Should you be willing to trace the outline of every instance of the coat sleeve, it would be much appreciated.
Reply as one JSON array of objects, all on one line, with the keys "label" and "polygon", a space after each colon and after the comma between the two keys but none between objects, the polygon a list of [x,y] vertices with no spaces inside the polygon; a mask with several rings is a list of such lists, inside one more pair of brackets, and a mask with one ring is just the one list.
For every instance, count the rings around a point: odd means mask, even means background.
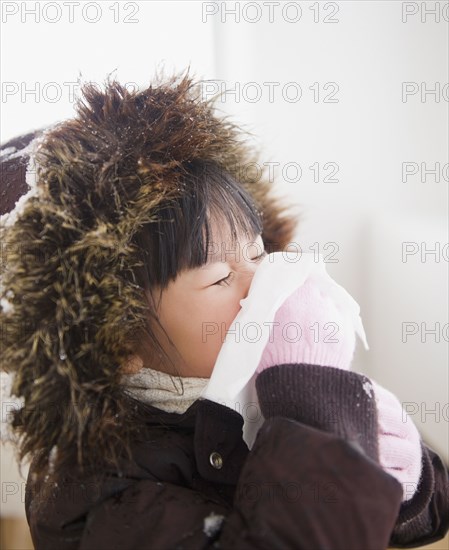
[{"label": "coat sleeve", "polygon": [[[364,375],[331,367],[323,367],[318,365],[290,364],[273,367],[261,373],[256,381],[262,412],[266,418],[277,416],[287,416],[307,424],[338,435],[356,445],[361,451],[374,460],[378,461],[377,428],[377,411],[371,381]],[[390,537],[389,546],[403,548],[425,545],[443,538],[449,529],[449,479],[447,469],[440,457],[422,442],[422,473],[421,480],[413,499],[401,505]]]},{"label": "coat sleeve", "polygon": [[416,493],[411,501],[401,505],[400,511],[390,542],[391,547],[407,548],[426,545],[444,538],[449,529],[449,474],[447,468],[437,453],[421,441],[422,451],[422,475]]},{"label": "coat sleeve", "polygon": [[314,548],[340,549],[359,548],[378,550],[386,547],[401,501],[402,490],[398,482],[379,468],[377,464],[364,456],[351,444],[336,436],[302,424],[291,419],[277,417],[267,421],[259,431],[255,443],[244,464],[236,489],[233,505],[230,509],[196,491],[173,484],[147,480],[136,481],[118,494],[105,499],[89,512],[80,543],[79,550],[91,550],[100,548],[135,549],[212,548],[235,549],[256,549],[291,548],[307,550]]}]

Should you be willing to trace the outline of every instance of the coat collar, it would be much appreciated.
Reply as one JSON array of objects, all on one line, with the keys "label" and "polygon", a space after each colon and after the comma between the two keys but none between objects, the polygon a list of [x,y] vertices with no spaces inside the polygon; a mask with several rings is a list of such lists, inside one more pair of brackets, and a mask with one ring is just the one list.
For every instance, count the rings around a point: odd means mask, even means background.
[{"label": "coat collar", "polygon": [[[205,399],[198,399],[182,414],[167,412],[147,404],[141,404],[146,410],[148,414],[147,426],[163,426],[168,429],[175,428],[180,428],[192,431],[194,440],[194,453],[199,474],[205,479],[212,482],[233,485],[237,483],[243,463],[250,451],[243,439],[243,418],[239,413],[221,404]],[[212,460],[218,457],[222,460]]]}]

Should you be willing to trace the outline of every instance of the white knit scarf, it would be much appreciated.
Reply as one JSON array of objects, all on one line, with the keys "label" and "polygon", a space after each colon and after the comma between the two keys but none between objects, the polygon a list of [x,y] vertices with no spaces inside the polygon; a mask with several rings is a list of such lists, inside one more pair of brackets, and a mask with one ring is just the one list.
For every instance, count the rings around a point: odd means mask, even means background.
[{"label": "white knit scarf", "polygon": [[210,379],[209,378],[189,377],[181,377],[182,385],[179,378],[147,367],[143,367],[137,373],[131,374],[122,374],[121,382],[125,388],[125,392],[135,398],[145,403],[168,412],[174,412],[180,414],[184,413],[199,397]]}]

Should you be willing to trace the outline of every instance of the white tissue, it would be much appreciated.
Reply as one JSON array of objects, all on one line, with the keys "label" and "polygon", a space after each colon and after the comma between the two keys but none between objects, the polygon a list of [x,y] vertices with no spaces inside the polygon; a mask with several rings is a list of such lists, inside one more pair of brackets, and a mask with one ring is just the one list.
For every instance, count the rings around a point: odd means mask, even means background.
[{"label": "white tissue", "polygon": [[361,318],[359,305],[346,290],[335,282],[326,271],[322,255],[312,253],[276,252],[266,256],[255,273],[247,297],[240,301],[241,309],[227,332],[208,384],[203,390],[201,397],[224,405],[238,412],[244,419],[243,438],[251,450],[258,431],[265,420],[260,411],[255,385],[255,373],[270,335],[270,325],[283,301],[311,276],[315,283],[338,304],[341,311],[345,312],[355,331],[362,341],[366,349],[369,349]]}]

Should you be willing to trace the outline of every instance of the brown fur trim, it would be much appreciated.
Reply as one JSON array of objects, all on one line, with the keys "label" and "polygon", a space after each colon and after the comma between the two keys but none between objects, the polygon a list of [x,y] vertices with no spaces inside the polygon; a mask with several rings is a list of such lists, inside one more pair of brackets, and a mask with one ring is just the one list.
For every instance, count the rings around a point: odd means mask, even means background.
[{"label": "brown fur trim", "polygon": [[75,451],[79,465],[113,460],[124,452],[143,424],[131,421],[132,414],[120,388],[118,368],[130,353],[129,336],[144,328],[146,307],[141,288],[130,281],[138,259],[131,240],[137,229],[155,218],[155,210],[164,200],[177,197],[182,191],[182,179],[190,160],[213,160],[237,178],[250,193],[263,214],[264,226],[263,237],[270,251],[281,250],[291,241],[297,222],[297,212],[288,212],[280,199],[271,196],[272,185],[265,175],[257,181],[242,177],[241,167],[258,161],[257,153],[243,140],[244,133],[228,120],[214,115],[213,101],[202,101],[200,84],[187,75],[159,81],[142,91],[130,92],[116,81],[108,81],[104,91],[92,84],[84,85],[76,117],[58,124],[48,132],[36,152],[38,193],[30,197],[14,224],[2,227],[3,258],[0,320],[3,328],[1,358],[1,368],[14,374],[12,394],[24,399],[24,408],[16,413],[13,424],[20,440],[20,456],[42,455],[42,471],[53,447],[58,446],[57,464],[66,463]]}]

